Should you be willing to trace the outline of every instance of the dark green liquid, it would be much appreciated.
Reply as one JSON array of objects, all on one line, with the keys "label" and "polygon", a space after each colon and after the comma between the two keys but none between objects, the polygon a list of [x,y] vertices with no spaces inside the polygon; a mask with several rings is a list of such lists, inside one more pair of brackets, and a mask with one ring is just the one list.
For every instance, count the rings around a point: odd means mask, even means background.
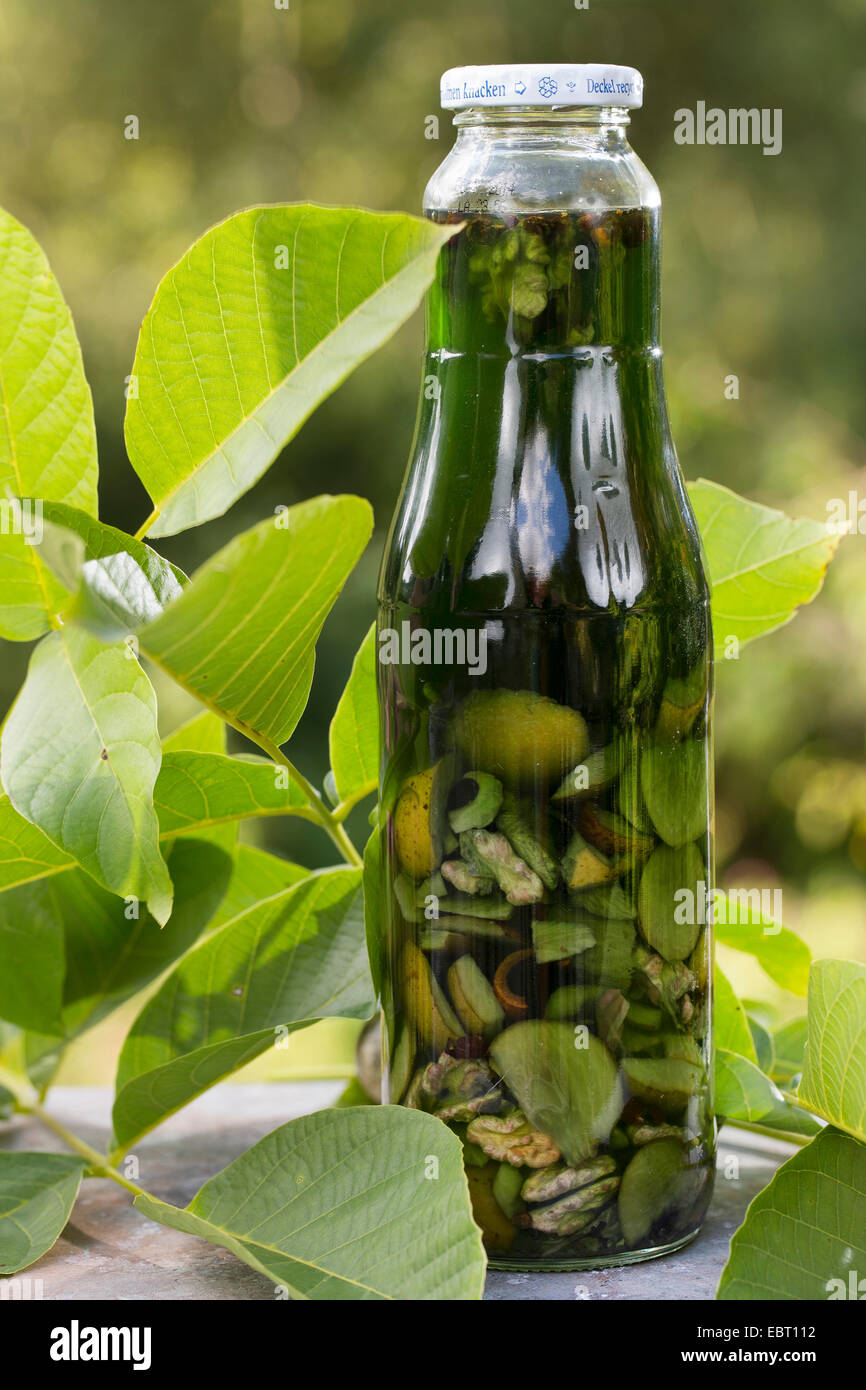
[{"label": "dark green liquid", "polygon": [[[509,223],[478,216],[444,249],[428,304],[428,355],[413,459],[393,526],[380,588],[380,629],[485,633],[484,663],[379,664],[386,762],[383,775],[387,878],[398,890],[386,892],[389,980],[385,1006],[390,1051],[413,1061],[392,1099],[442,1110],[442,1095],[418,1092],[424,1068],[442,1056],[485,1059],[496,1037],[428,1025],[425,989],[405,963],[422,957],[449,1005],[454,961],[469,954],[506,1009],[501,1028],[555,1014],[603,1041],[620,1077],[623,1111],[592,1148],[596,1161],[609,1157],[619,1179],[644,1143],[633,1126],[674,1126],[682,1168],[664,1196],[646,1198],[649,1226],[630,1240],[618,1219],[619,1192],[598,1193],[598,1218],[569,1216],[566,1235],[530,1224],[547,1203],[527,1203],[502,1225],[487,1188],[496,1172],[475,1144],[468,1150],[477,1214],[492,1256],[510,1264],[576,1264],[662,1248],[695,1232],[710,1196],[714,1129],[707,1101],[707,934],[697,933],[689,958],[670,963],[688,989],[662,1000],[643,968],[609,971],[603,960],[605,935],[620,931],[562,878],[577,827],[608,843],[592,817],[602,811],[620,833],[610,869],[587,860],[636,902],[649,853],[674,838],[678,811],[663,804],[655,826],[639,783],[645,756],[650,802],[658,802],[658,768],[687,767],[671,784],[674,803],[709,807],[710,790],[706,756],[711,693],[709,601],[695,528],[678,473],[667,424],[657,337],[657,230],[651,213],[631,209],[593,217],[549,214]],[[439,764],[434,851],[415,878],[463,855],[463,844],[446,848],[449,812],[459,807],[466,772],[488,772],[520,800],[524,821],[558,867],[559,880],[534,902],[512,905],[501,939],[437,929],[434,906],[406,905],[407,865],[401,861],[394,813],[412,778]],[[689,1097],[630,1094],[628,1059],[663,1060],[681,1053],[696,1067]],[[521,692],[540,695],[581,716],[589,744],[540,728],[526,735]],[[533,929],[547,921],[591,928],[596,950],[538,962]],[[603,748],[614,749],[615,772],[591,795],[555,796],[572,769]],[[708,888],[713,870],[707,815],[689,841]],[[476,707],[480,691],[493,695],[495,733],[475,727],[464,711]],[[611,1007],[658,1025],[648,1031],[609,1023]],[[635,952],[665,962],[633,922]],[[552,996],[565,987],[581,1002],[565,1014]],[[498,1113],[508,1115],[518,1106],[506,1080]],[[529,739],[519,767],[513,767],[514,740]],[[516,693],[516,702],[497,704],[503,691]],[[438,909],[450,919],[447,891]],[[514,956],[506,978],[497,968]]]}]

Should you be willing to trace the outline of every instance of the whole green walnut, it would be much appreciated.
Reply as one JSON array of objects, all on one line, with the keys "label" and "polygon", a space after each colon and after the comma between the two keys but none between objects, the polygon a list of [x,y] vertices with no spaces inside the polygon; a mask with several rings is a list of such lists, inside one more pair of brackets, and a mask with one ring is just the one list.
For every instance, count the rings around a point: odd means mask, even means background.
[{"label": "whole green walnut", "polygon": [[561,780],[566,770],[583,760],[589,748],[589,737],[585,721],[580,713],[535,692],[498,689],[474,693],[462,705],[456,721],[456,736],[462,751],[474,764],[494,774],[510,785],[529,782]]}]

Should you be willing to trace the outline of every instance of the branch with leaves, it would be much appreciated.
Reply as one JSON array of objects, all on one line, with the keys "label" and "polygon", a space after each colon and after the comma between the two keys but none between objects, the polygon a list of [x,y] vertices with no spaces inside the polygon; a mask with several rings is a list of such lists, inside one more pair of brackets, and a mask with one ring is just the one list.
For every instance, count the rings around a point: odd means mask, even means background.
[{"label": "branch with leaves", "polygon": [[[376,792],[379,755],[372,628],[362,641],[330,727],[330,771],[320,792],[285,751],[309,698],[319,632],[372,534],[372,510],[363,498],[323,496],[277,512],[234,538],[189,578],[144,539],[172,535],[222,514],[258,480],[318,405],[413,313],[432,278],[439,249],[455,231],[407,216],[303,205],[248,209],[207,232],[165,277],[143,322],[130,382],[125,432],[130,461],[152,497],[153,511],[133,537],[98,519],[95,426],[73,320],[37,243],[13,217],[0,212],[0,638],[34,643],[27,676],[1,731],[0,760],[0,1117],[26,1112],[44,1124],[69,1153],[0,1152],[0,1274],[23,1269],[48,1251],[63,1229],[83,1177],[107,1177],[129,1189],[144,1215],[225,1247],[299,1298],[480,1298],[485,1265],[455,1136],[431,1116],[401,1107],[339,1107],[283,1125],[211,1180],[182,1211],[127,1179],[119,1166],[131,1147],[178,1109],[293,1032],[329,1016],[365,1020],[374,1012],[379,968],[374,834],[363,854],[345,830],[348,814]],[[782,624],[817,593],[837,541],[815,522],[794,521],[704,481],[690,489],[709,559],[717,637],[724,652]],[[863,1140],[855,1092],[837,1106],[819,1043],[790,1028],[767,1044],[720,975],[717,996],[719,1110],[737,1123],[808,1142],[804,1155]],[[119,1059],[111,1145],[102,1154],[53,1118],[45,1098],[69,1043],[160,978],[128,1033]],[[281,815],[320,826],[341,862],[317,873],[236,840],[241,820]],[[803,992],[809,953],[791,932],[767,940],[758,921],[727,942],[751,953],[785,986]],[[201,714],[162,741],[148,666],[159,668],[200,703]],[[227,728],[248,740],[247,753],[227,753]],[[778,1089],[806,1067],[795,1098]]]}]

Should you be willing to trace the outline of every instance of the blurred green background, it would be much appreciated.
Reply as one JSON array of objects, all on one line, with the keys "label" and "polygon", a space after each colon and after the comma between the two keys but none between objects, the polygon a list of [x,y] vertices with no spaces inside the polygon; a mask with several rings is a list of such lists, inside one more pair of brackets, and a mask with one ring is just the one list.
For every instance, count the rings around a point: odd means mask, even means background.
[{"label": "blurred green background", "polygon": [[[287,11],[268,0],[67,0],[47,6],[4,0],[0,16],[0,199],[43,243],[75,315],[96,402],[103,518],[133,531],[150,509],[122,446],[124,391],[140,321],[160,277],[204,228],[246,204],[299,200],[417,211],[425,182],[451,144],[450,117],[441,116],[438,141],[425,138],[425,119],[438,112],[438,75],[449,65],[507,60],[614,61],[637,65],[646,77],[646,105],[633,119],[632,141],[661,185],[664,209],[663,331],[674,432],[686,477],[706,476],[784,510],[825,519],[827,499],[866,489],[862,442],[866,418],[862,260],[866,94],[866,0],[731,0],[724,5],[673,0],[592,0],[585,11],[569,0],[447,0],[412,6],[401,0],[291,0]],[[785,920],[808,939],[815,953],[866,957],[866,769],[863,708],[866,682],[866,535],[845,539],[822,596],[787,628],[720,666],[717,689],[718,847],[721,882],[783,888]],[[374,541],[324,630],[311,705],[291,744],[294,760],[319,784],[327,768],[327,724],[373,606],[378,559],[410,445],[419,377],[420,317],[320,409],[264,480],[225,517],[164,544],[165,552],[189,572],[236,531],[314,491],[354,490],[372,499],[378,520]],[[758,147],[678,147],[673,138],[675,109],[706,105],[784,108],[784,152],[767,158]],[[312,864],[328,862],[328,841],[309,827],[271,822],[250,832],[274,850]],[[302,1070],[346,1061],[354,1024],[300,1034],[289,1064]],[[108,1079],[114,1025],[82,1043],[69,1076]],[[5,709],[23,677],[28,648],[4,643],[0,696]],[[792,1007],[739,957],[724,960],[741,989]],[[190,712],[184,696],[159,686],[166,729]],[[739,400],[724,399],[725,376],[739,376]],[[123,138],[128,115],[139,117],[140,139]]]}]

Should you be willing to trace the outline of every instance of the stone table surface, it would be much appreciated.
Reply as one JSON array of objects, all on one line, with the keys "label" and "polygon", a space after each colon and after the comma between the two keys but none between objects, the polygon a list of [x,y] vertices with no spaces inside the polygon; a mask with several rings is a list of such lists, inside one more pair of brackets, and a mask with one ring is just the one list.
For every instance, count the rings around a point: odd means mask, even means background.
[{"label": "stone table surface", "polygon": [[[271,1300],[274,1296],[272,1283],[222,1250],[188,1235],[155,1225],[133,1209],[128,1192],[109,1180],[89,1180],[83,1184],[70,1221],[54,1248],[21,1276],[40,1281],[39,1296],[48,1300]],[[715,1195],[702,1232],[690,1247],[674,1255],[625,1268],[579,1273],[514,1273],[493,1271],[488,1275],[485,1300],[572,1301],[578,1299],[677,1301],[713,1299],[730,1240],[749,1203],[793,1149],[784,1144],[731,1129],[722,1129]],[[185,1206],[203,1183],[280,1123],[333,1103],[344,1083],[300,1082],[221,1085],[200,1097],[136,1146],[140,1183],[157,1196],[178,1206]],[[59,1087],[49,1095],[49,1111],[102,1152],[109,1141],[111,1093],[107,1088]],[[0,1146],[7,1149],[56,1149],[61,1147],[39,1123],[20,1116],[11,1125],[0,1126]]]}]

